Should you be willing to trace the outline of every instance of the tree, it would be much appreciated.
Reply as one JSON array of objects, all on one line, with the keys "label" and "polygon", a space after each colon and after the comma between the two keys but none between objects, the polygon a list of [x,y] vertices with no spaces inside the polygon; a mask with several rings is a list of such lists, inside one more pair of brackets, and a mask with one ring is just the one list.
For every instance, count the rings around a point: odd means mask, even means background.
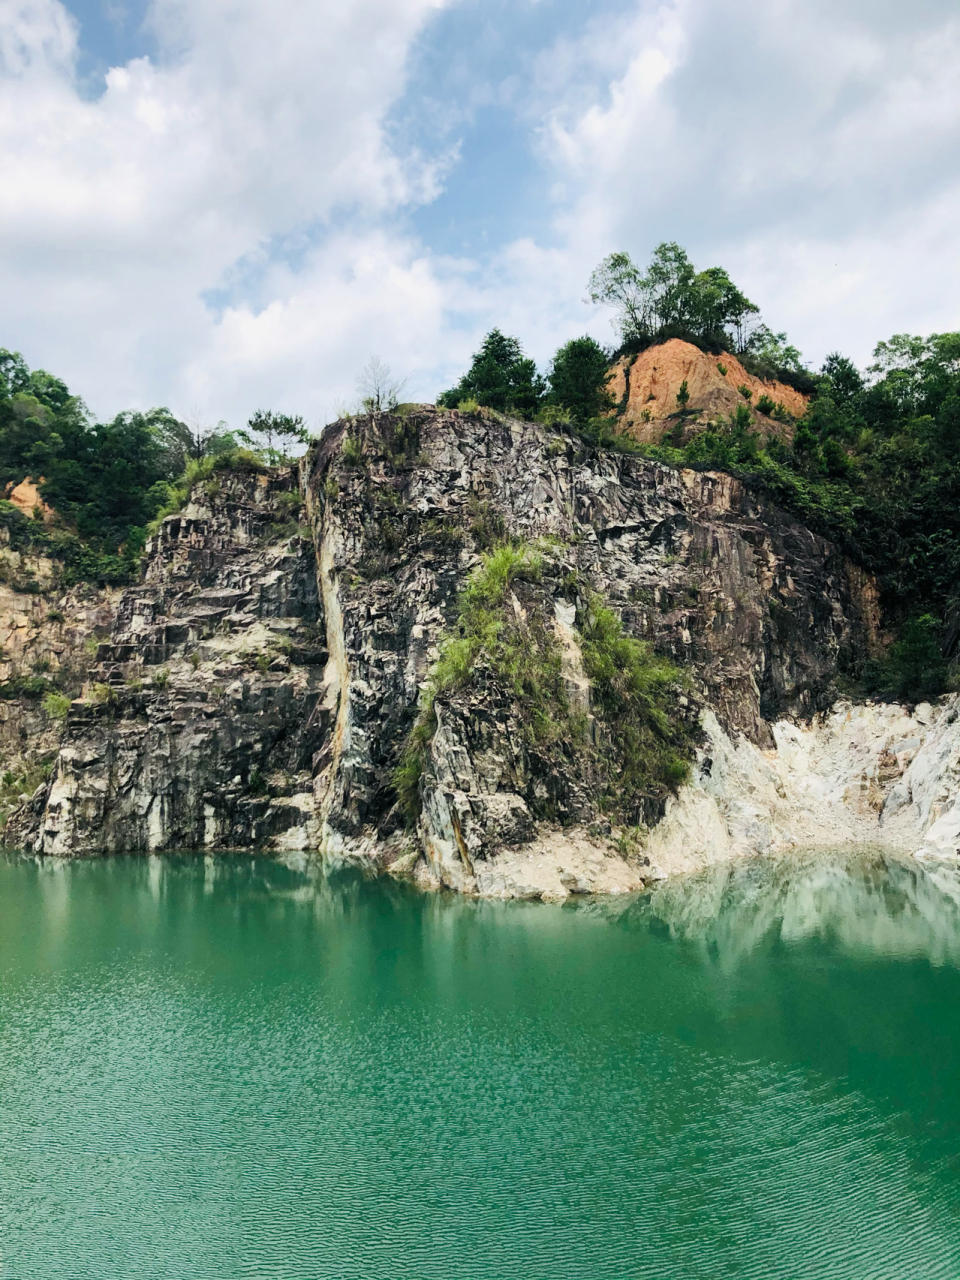
[{"label": "tree", "polygon": [[361,403],[366,412],[388,412],[396,408],[399,402],[399,397],[406,384],[407,379],[392,379],[390,367],[374,354],[358,376],[357,386],[361,399]]},{"label": "tree", "polygon": [[570,341],[558,349],[551,364],[548,376],[551,388],[550,399],[570,412],[572,421],[581,424],[599,416],[614,406],[614,400],[607,388],[609,372],[609,355],[593,338],[586,335]]},{"label": "tree", "polygon": [[749,318],[759,314],[759,309],[734,285],[725,269],[716,266],[697,273],[685,250],[675,242],[664,242],[656,246],[646,273],[642,272],[625,253],[611,254],[593,271],[587,288],[591,302],[615,306],[623,343],[639,349],[675,336],[717,349],[745,348]]},{"label": "tree", "polygon": [[[249,420],[247,425],[250,431],[264,441],[264,450],[270,463],[275,465],[288,462],[292,456],[293,447],[299,443],[305,443],[309,437],[302,416],[294,416],[267,411],[257,410]],[[245,433],[240,433],[242,438],[248,438]]]},{"label": "tree", "polygon": [[474,399],[478,403],[504,412],[513,411],[531,418],[535,415],[546,392],[546,384],[536,370],[535,362],[525,356],[518,339],[505,335],[496,327],[485,338],[478,352],[474,354],[470,369],[455,387],[441,394],[437,400],[438,406],[455,408],[462,400]]}]

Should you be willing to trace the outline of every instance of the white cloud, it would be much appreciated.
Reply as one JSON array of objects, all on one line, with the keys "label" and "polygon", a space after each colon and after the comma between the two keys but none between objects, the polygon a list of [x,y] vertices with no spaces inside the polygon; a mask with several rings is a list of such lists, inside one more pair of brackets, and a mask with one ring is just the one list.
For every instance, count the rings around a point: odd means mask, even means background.
[{"label": "white cloud", "polygon": [[[960,188],[955,163],[960,105],[956,66],[960,25],[951,6],[929,2],[910,6],[812,3],[808,0],[747,0],[733,9],[704,3],[667,3],[641,14],[622,38],[630,52],[627,65],[594,101],[570,114],[562,100],[553,106],[544,135],[545,150],[574,198],[558,220],[569,245],[592,245],[598,257],[621,246],[642,257],[661,238],[679,239],[703,266],[720,260],[741,280],[778,327],[787,327],[816,358],[837,345],[862,358],[876,339],[894,329],[928,330],[958,322]],[[604,38],[595,24],[589,40]]]},{"label": "white cloud", "polygon": [[608,341],[608,319],[581,303],[588,272],[610,250],[623,247],[642,259],[659,239],[678,238],[701,265],[723,262],[778,326],[816,358],[838,346],[863,360],[877,337],[953,326],[960,274],[960,188],[951,159],[957,142],[956,18],[941,0],[747,0],[731,9],[703,0],[646,0],[610,15],[595,7],[580,29],[541,51],[527,80],[462,87],[469,101],[512,102],[519,133],[542,163],[545,199],[525,232],[481,263],[443,259],[405,229],[402,211],[432,198],[456,149],[439,158],[399,147],[386,122],[408,85],[410,51],[445,0],[356,0],[340,5],[296,0],[156,0],[150,16],[162,54],[110,70],[100,99],[84,99],[75,78],[77,27],[58,0],[0,0],[0,341],[65,377],[101,413],[158,402],[237,423],[259,404],[302,412],[315,422],[352,391],[356,372],[375,351],[411,378],[410,393],[430,397],[462,370],[481,333],[497,322],[541,358],[585,327]]},{"label": "white cloud", "polygon": [[[402,89],[408,44],[437,5],[434,0],[356,0],[343,6],[215,0],[163,1],[153,12],[168,57],[158,66],[143,58],[108,72],[104,94],[95,102],[82,100],[73,75],[77,29],[57,0],[0,3],[4,76],[0,79],[0,242],[0,281],[5,301],[3,342],[23,347],[29,358],[65,374],[102,409],[189,393],[197,383],[183,372],[224,347],[221,332],[231,330],[232,311],[219,328],[202,295],[221,286],[240,259],[263,257],[277,236],[310,237],[312,229],[352,213],[358,231],[404,203],[427,197],[436,181],[432,164],[416,156],[398,157],[385,143],[381,120]],[[338,320],[328,309],[328,329],[335,334]],[[378,231],[369,252],[383,254]]]}]

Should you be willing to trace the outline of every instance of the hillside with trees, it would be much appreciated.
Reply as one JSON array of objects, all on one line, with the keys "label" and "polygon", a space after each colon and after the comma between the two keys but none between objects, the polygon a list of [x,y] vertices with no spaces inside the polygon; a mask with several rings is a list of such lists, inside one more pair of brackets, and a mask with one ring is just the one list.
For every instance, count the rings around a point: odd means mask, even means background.
[{"label": "hillside with trees", "polygon": [[31,371],[20,355],[0,348],[0,495],[32,476],[43,501],[53,512],[52,522],[35,521],[4,499],[0,499],[0,522],[13,548],[29,546],[50,556],[62,565],[64,582],[125,583],[136,579],[141,552],[152,520],[182,504],[186,496],[186,485],[203,471],[244,459],[248,466],[283,461],[292,446],[307,439],[302,419],[258,410],[245,430],[232,433],[223,428],[191,428],[164,408],[120,413],[106,423],[94,421],[80,398],[72,394],[63,381],[41,369]]}]

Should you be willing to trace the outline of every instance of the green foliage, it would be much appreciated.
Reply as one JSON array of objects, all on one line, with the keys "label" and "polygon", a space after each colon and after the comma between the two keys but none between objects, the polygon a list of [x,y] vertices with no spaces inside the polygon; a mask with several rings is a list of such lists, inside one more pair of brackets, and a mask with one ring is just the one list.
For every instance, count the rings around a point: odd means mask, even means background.
[{"label": "green foliage", "polygon": [[438,695],[451,693],[468,684],[479,662],[505,684],[516,699],[530,738],[542,742],[557,738],[566,706],[561,680],[561,659],[556,637],[535,618],[520,620],[507,599],[507,590],[515,580],[537,581],[542,573],[542,557],[536,548],[502,544],[484,554],[459,597],[457,619],[440,652],[422,700],[419,716],[404,746],[393,780],[402,809],[411,823],[419,811],[419,784],[429,743],[436,725],[435,700]]},{"label": "green foliage", "polygon": [[42,676],[26,676],[19,674],[14,674],[9,680],[0,685],[0,698],[7,700],[23,697],[30,698],[41,698],[53,690],[52,682]]},{"label": "green foliage", "polygon": [[467,513],[470,519],[469,530],[477,546],[481,551],[490,549],[506,539],[506,525],[502,514],[486,500],[481,500],[474,494],[469,494],[467,506]]},{"label": "green foliage", "polygon": [[55,691],[51,691],[44,695],[42,705],[44,710],[51,719],[65,720],[69,711],[71,700],[68,696]]},{"label": "green foliage", "polygon": [[649,645],[624,633],[621,621],[614,611],[594,601],[579,620],[584,669],[591,682],[593,707],[609,733],[607,746],[601,746],[604,799],[608,808],[626,821],[640,822],[645,800],[659,800],[687,779],[693,743],[691,733],[676,710],[681,674],[670,661],[655,654]]},{"label": "green foliage", "polygon": [[473,357],[470,369],[456,386],[438,397],[437,404],[449,408],[458,407],[463,401],[469,401],[504,412],[513,412],[532,420],[546,392],[546,385],[536,370],[535,362],[525,356],[518,340],[494,328],[485,338],[480,349]]},{"label": "green foliage", "polygon": [[459,401],[455,406],[459,412],[472,414],[476,413],[480,410],[481,406],[479,402],[475,397],[470,396]]},{"label": "green foliage", "polygon": [[592,274],[587,288],[592,302],[611,304],[617,309],[617,321],[625,347],[636,351],[676,336],[718,351],[746,347],[748,319],[759,310],[733,283],[724,269],[716,267],[697,273],[685,251],[676,242],[663,242],[655,248],[647,272],[641,271],[624,252],[612,254],[600,264]]},{"label": "green foliage", "polygon": [[344,464],[350,467],[362,467],[364,459],[362,443],[358,437],[345,435],[341,447],[341,454]]},{"label": "green foliage", "polygon": [[689,392],[688,382],[685,378],[681,383],[677,393],[676,399],[678,407],[681,411],[685,411],[689,402],[690,397]]},{"label": "green foliage", "polygon": [[569,421],[581,425],[597,418],[614,407],[614,400],[607,387],[609,372],[609,353],[591,337],[585,336],[569,341],[556,352],[549,371],[550,403],[567,412]]},{"label": "green foliage", "polygon": [[941,648],[941,625],[935,617],[927,613],[908,619],[902,628],[899,639],[893,643],[884,658],[869,665],[864,675],[864,682],[869,691],[909,701],[916,701],[942,693],[946,685],[949,668]]},{"label": "green foliage", "polygon": [[302,417],[258,409],[248,421],[247,427],[253,438],[243,432],[240,437],[260,448],[271,465],[281,465],[289,462],[297,445],[307,443],[308,433]]},{"label": "green foliage", "polygon": [[140,546],[143,538],[124,547],[116,554],[102,552],[70,531],[55,526],[49,527],[26,516],[11,503],[0,499],[0,526],[7,530],[11,549],[45,555],[59,561],[62,566],[62,583],[69,586],[79,582],[92,582],[102,584],[122,584],[131,581],[138,571]]},{"label": "green foliage", "polygon": [[510,598],[511,583],[539,581],[544,565],[538,547],[503,544],[486,553],[459,596],[456,622],[443,644],[422,699],[419,716],[406,742],[393,780],[403,812],[412,824],[419,813],[419,786],[436,723],[436,699],[466,687],[480,671],[493,675],[510,694],[528,740],[539,749],[575,749],[598,774],[604,805],[619,816],[637,822],[646,801],[660,799],[686,779],[692,746],[691,732],[677,712],[680,673],[669,661],[652,653],[650,646],[624,634],[620,620],[614,612],[595,601],[581,620],[583,663],[593,687],[594,710],[605,732],[596,748],[586,738],[583,717],[572,714],[562,680],[562,657],[558,640],[534,604],[520,617]]},{"label": "green foliage", "polygon": [[31,797],[37,788],[48,780],[53,770],[55,756],[45,756],[16,770],[8,769],[0,776],[0,830],[4,827],[11,811],[22,803],[21,796]]},{"label": "green foliage", "polygon": [[67,585],[77,582],[122,583],[135,579],[149,522],[183,504],[183,475],[202,460],[222,464],[223,456],[236,450],[237,441],[219,423],[216,429],[189,428],[164,409],[122,413],[106,423],[92,421],[82,402],[58,379],[42,370],[30,371],[20,356],[0,349],[0,484],[17,483],[29,475],[39,482],[43,499],[57,512],[58,522],[45,529],[4,503],[0,518],[20,547],[29,546],[62,562]]},{"label": "green foliage", "polygon": [[[712,426],[682,449],[645,446],[644,453],[677,465],[698,465],[730,469],[759,486],[815,530],[830,538],[879,579],[885,616],[910,646],[907,658],[895,645],[884,668],[873,668],[869,678],[875,690],[900,696],[931,696],[935,687],[943,688],[946,668],[934,659],[929,624],[917,621],[928,614],[937,626],[960,583],[960,334],[937,334],[924,339],[901,334],[878,345],[867,378],[846,358],[833,353],[824,363],[810,407],[796,427],[791,447],[774,438],[764,441],[755,430],[745,403],[730,423]],[[790,418],[777,404],[772,416]],[[924,664],[929,678],[917,674],[918,663]],[[924,646],[917,639],[927,626]]]},{"label": "green foliage", "polygon": [[571,410],[555,403],[546,402],[537,414],[537,421],[544,425],[553,426],[570,426],[573,422],[573,416]]}]

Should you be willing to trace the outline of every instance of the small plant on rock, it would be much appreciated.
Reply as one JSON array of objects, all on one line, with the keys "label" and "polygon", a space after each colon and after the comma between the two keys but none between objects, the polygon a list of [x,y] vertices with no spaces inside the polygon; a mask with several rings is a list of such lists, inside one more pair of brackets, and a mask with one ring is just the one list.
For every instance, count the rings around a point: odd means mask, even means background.
[{"label": "small plant on rock", "polygon": [[359,467],[363,465],[364,459],[362,443],[358,437],[346,435],[342,444],[341,453],[344,464],[350,467]]},{"label": "small plant on rock", "polygon": [[68,714],[72,699],[61,693],[52,690],[44,696],[42,704],[44,711],[51,719],[60,720],[65,720]]}]

